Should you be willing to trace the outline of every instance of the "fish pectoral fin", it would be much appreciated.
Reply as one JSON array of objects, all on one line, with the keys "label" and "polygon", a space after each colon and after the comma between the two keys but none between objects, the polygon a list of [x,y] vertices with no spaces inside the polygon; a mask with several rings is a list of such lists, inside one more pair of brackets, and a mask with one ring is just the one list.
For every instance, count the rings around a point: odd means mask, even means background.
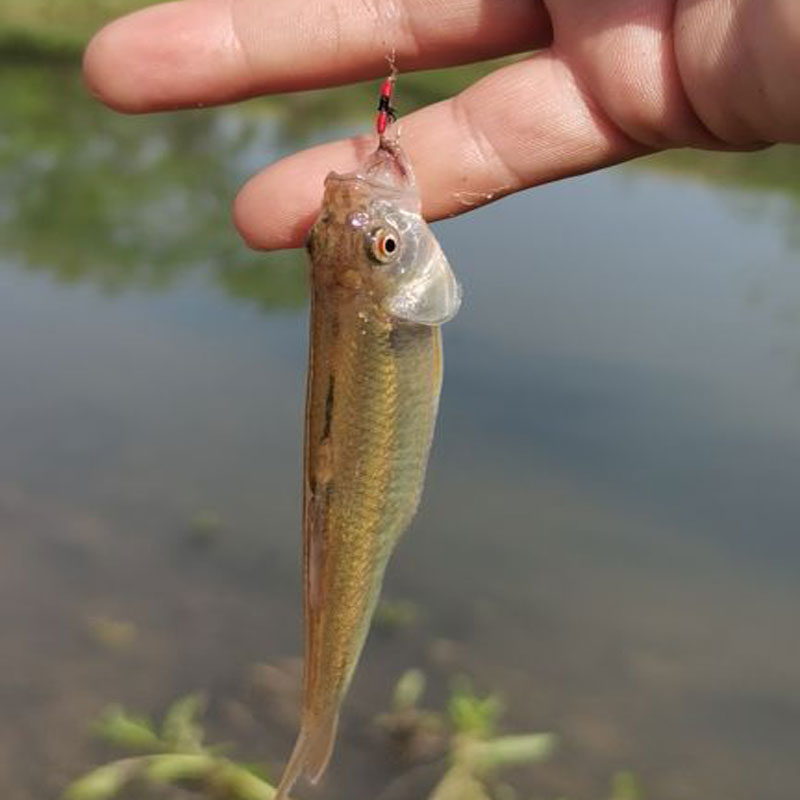
[{"label": "fish pectoral fin", "polygon": [[313,725],[304,720],[293,751],[274,796],[274,800],[288,800],[288,794],[300,776],[305,774],[312,783],[317,783],[322,776],[330,760],[335,739],[338,722],[338,711],[333,711],[321,719],[315,720]]}]

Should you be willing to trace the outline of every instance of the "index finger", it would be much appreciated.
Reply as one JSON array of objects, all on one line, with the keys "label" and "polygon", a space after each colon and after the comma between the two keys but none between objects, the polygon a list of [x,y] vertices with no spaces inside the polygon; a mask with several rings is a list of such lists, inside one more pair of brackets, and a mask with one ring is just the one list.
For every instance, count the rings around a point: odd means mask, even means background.
[{"label": "index finger", "polygon": [[124,112],[141,112],[229,102],[258,94],[322,87],[376,77],[387,71],[386,57],[394,53],[400,71],[449,66],[537,48],[548,43],[552,32],[542,0],[180,0],[146,8],[111,23],[94,37],[86,51],[84,65],[87,82],[92,92],[109,105]]}]

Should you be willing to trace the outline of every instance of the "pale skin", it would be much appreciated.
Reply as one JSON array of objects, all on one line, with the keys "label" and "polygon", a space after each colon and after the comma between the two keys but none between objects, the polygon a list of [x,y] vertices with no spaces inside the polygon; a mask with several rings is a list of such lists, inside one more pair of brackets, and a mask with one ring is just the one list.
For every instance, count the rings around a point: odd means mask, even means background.
[{"label": "pale skin", "polygon": [[[181,0],[149,8],[114,22],[94,36],[84,59],[87,85],[103,101],[119,111],[135,113],[231,102],[254,95],[321,87],[384,76],[390,52],[401,71],[465,63],[499,55],[537,51],[523,61],[502,68],[452,98],[403,117],[402,140],[416,171],[427,219],[447,217],[515,191],[672,147],[746,150],[779,142],[800,142],[800,0]],[[233,215],[243,238],[254,248],[275,249],[300,246],[318,208],[325,173],[355,168],[364,142],[351,138],[302,151],[266,167],[239,191]]]}]

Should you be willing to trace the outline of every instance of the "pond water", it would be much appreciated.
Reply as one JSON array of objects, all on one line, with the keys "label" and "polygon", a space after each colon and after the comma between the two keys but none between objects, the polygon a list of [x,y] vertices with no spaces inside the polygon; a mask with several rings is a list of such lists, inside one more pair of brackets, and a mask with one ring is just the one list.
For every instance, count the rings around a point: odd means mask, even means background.
[{"label": "pond water", "polygon": [[[390,565],[386,595],[415,602],[421,612],[415,626],[370,639],[345,714],[341,739],[325,785],[307,798],[373,798],[399,772],[369,726],[404,669],[418,665],[431,676],[430,704],[441,702],[450,676],[460,672],[506,699],[505,730],[554,730],[562,743],[551,762],[511,773],[520,798],[604,799],[612,773],[632,769],[651,799],[793,800],[800,785],[800,581],[800,249],[800,153],[780,150],[744,156],[676,155],[543,187],[436,227],[465,288],[465,307],[445,331],[446,377],[438,432],[422,509]],[[74,777],[108,754],[90,738],[90,722],[112,702],[157,715],[177,695],[207,692],[211,739],[235,742],[235,753],[279,767],[295,736],[293,722],[257,684],[258,664],[292,662],[301,647],[299,489],[306,336],[305,273],[300,254],[251,254],[238,243],[229,220],[229,203],[241,179],[282,152],[365,124],[331,96],[138,119],[116,117],[87,100],[71,70],[14,67],[0,72],[0,700],[0,794],[7,800],[53,797]],[[431,780],[424,774],[402,797],[423,798]]]}]

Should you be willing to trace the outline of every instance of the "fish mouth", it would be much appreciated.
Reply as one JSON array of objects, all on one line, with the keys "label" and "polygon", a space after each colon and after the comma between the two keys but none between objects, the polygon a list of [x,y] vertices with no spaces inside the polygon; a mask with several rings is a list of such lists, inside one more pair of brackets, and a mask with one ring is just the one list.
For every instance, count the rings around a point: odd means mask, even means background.
[{"label": "fish mouth", "polygon": [[397,140],[386,137],[382,137],[377,148],[366,161],[362,169],[367,180],[375,181],[383,185],[404,189],[413,188],[415,182],[413,173],[409,162]]},{"label": "fish mouth", "polygon": [[415,179],[408,160],[397,142],[387,138],[381,140],[378,147],[355,171],[348,173],[331,172],[325,182],[356,182],[384,194],[400,196],[407,196],[413,193],[415,188]]}]

